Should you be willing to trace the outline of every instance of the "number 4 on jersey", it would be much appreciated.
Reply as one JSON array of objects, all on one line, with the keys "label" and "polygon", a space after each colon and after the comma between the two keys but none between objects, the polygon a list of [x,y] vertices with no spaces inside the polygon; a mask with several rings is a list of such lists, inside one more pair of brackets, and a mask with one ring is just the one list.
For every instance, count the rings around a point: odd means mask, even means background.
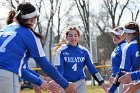
[{"label": "number 4 on jersey", "polygon": [[73,70],[76,71],[77,71],[77,63],[75,63],[72,67]]}]

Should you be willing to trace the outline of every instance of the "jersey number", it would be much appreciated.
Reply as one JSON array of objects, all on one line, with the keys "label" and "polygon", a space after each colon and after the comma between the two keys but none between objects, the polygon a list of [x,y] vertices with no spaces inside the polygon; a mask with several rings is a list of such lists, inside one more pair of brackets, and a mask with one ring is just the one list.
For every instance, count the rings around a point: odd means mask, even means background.
[{"label": "jersey number", "polygon": [[5,34],[6,33],[1,32],[0,35],[1,38],[2,36],[3,42],[0,46],[0,52],[5,52],[6,48],[6,45],[16,36],[16,32],[9,32]]},{"label": "jersey number", "polygon": [[77,63],[75,63],[72,67],[73,70],[76,71],[77,71]]}]

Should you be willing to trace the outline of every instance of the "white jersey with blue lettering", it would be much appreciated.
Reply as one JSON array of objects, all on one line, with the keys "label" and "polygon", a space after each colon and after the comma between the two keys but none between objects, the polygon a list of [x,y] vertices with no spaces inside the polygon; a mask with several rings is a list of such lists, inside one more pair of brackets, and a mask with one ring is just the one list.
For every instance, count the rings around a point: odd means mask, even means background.
[{"label": "white jersey with blue lettering", "polygon": [[64,78],[71,82],[74,82],[81,79],[85,79],[84,67],[87,66],[88,68],[88,69],[92,75],[93,75],[93,74],[98,72],[94,66],[92,61],[91,56],[88,50],[84,47],[80,45],[74,46],[69,45],[71,44],[65,44],[63,45],[58,49],[55,57],[55,61],[54,64],[59,72],[61,73]]}]

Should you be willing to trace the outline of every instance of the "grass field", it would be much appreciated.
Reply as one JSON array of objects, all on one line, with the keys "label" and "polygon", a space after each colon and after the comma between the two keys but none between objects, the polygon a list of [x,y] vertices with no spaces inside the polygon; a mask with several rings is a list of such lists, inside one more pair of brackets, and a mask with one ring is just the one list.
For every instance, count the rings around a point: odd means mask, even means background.
[{"label": "grass field", "polygon": [[[85,93],[104,93],[106,92],[102,89],[101,88],[100,86],[96,86],[92,87],[89,85],[87,85],[87,92]],[[29,89],[25,89],[20,92],[21,93],[35,93],[34,90]],[[44,92],[42,93],[46,93],[48,92]]]}]

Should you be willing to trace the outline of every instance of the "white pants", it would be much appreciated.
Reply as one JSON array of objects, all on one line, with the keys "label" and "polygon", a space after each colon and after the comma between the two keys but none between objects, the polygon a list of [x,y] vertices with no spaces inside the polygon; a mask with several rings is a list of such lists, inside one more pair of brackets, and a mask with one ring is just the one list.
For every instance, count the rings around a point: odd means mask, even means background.
[{"label": "white pants", "polygon": [[[82,80],[79,80],[75,82],[72,82],[76,84],[76,88],[78,93],[86,93],[86,83],[85,79],[80,79]],[[63,91],[62,89],[61,93],[65,93],[64,89]]]},{"label": "white pants", "polygon": [[12,72],[6,70],[0,69],[0,93],[20,93],[20,89],[19,78],[17,74],[15,74]]},{"label": "white pants", "polygon": [[76,82],[75,82],[77,90],[78,93],[86,93],[86,83],[85,79],[81,79],[83,80],[80,80]]}]

